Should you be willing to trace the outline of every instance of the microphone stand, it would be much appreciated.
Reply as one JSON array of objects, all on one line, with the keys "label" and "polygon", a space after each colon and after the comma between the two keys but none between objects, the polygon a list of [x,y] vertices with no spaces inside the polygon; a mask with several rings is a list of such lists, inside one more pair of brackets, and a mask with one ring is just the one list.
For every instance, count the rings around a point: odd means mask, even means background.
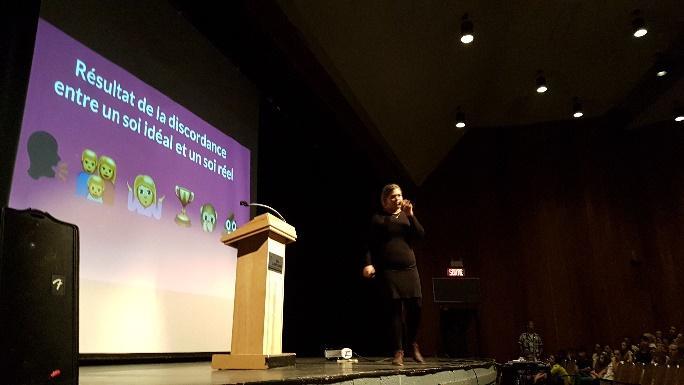
[{"label": "microphone stand", "polygon": [[284,218],[278,211],[271,207],[263,204],[257,203],[249,203],[245,201],[240,201],[240,205],[247,207],[252,206],[262,207],[267,209],[271,211],[276,214],[279,218],[285,222],[287,221]]}]

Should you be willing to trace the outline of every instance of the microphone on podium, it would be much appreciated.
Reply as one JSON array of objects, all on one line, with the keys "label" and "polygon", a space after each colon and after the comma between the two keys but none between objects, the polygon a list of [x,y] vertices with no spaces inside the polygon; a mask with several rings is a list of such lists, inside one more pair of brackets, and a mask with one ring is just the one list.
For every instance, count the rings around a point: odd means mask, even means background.
[{"label": "microphone on podium", "polygon": [[276,214],[279,218],[285,222],[287,221],[284,218],[278,211],[271,207],[263,204],[257,203],[253,203],[245,201],[241,201],[239,202],[241,206],[250,207],[250,206],[263,207],[271,211]]}]

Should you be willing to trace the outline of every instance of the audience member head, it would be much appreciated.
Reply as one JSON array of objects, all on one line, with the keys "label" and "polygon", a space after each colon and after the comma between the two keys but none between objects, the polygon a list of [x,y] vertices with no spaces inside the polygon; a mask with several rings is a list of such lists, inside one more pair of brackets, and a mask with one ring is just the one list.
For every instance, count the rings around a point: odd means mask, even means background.
[{"label": "audience member head", "polygon": [[615,361],[621,361],[623,360],[621,352],[621,350],[615,349],[613,352],[612,356]]},{"label": "audience member head", "polygon": [[578,352],[576,362],[577,366],[579,370],[587,370],[592,368],[592,361],[591,357],[589,357],[586,350],[581,348]]},{"label": "audience member head", "polygon": [[576,351],[573,349],[568,349],[566,356],[566,359],[570,361],[575,360],[576,358]]},{"label": "audience member head", "polygon": [[598,370],[605,368],[610,363],[611,359],[611,355],[610,353],[602,352],[599,358],[596,367],[597,371]]},{"label": "audience member head", "polygon": [[662,365],[666,364],[667,360],[666,355],[666,350],[665,346],[661,343],[660,344],[656,344],[656,347],[653,352],[653,363],[660,365]]},{"label": "audience member head", "polygon": [[648,343],[654,343],[655,341],[655,337],[653,334],[649,333],[645,333],[641,335],[640,341],[645,341]]},{"label": "audience member head", "polygon": [[668,331],[668,335],[670,338],[671,339],[676,337],[677,333],[677,328],[674,326],[670,326]]},{"label": "audience member head", "polygon": [[669,354],[677,353],[678,351],[678,345],[674,344],[670,344],[668,347]]}]

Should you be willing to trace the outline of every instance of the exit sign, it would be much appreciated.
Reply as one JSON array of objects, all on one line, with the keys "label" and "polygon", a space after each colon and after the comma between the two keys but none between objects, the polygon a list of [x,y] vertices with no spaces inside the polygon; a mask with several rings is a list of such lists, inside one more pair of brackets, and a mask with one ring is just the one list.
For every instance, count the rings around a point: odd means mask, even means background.
[{"label": "exit sign", "polygon": [[465,270],[462,268],[448,268],[447,271],[447,276],[452,277],[464,277],[465,275]]}]

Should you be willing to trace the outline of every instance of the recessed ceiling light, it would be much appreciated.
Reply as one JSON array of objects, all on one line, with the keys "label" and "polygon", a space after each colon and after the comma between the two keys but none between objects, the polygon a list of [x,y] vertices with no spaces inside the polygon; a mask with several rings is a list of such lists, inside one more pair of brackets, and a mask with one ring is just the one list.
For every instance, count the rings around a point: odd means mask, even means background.
[{"label": "recessed ceiling light", "polygon": [[539,70],[538,72],[537,70],[537,76],[535,80],[537,88],[535,90],[539,93],[543,93],[547,91],[548,90],[545,76],[543,75],[543,71]]},{"label": "recessed ceiling light", "polygon": [[572,104],[573,116],[575,118],[579,118],[583,116],[583,112],[582,105],[580,102],[578,97],[574,97],[573,100]]},{"label": "recessed ceiling light", "polygon": [[467,44],[471,43],[474,39],[473,31],[474,31],[473,23],[469,20],[467,12],[462,16],[461,31],[461,37],[460,39],[462,43]]},{"label": "recessed ceiling light", "polygon": [[645,21],[640,10],[636,10],[632,12],[633,17],[632,24],[633,31],[633,36],[639,38],[645,36],[648,32],[645,25]]},{"label": "recessed ceiling light", "polygon": [[461,111],[459,106],[457,113],[456,112],[455,126],[458,128],[464,128],[466,125],[465,114]]},{"label": "recessed ceiling light", "polygon": [[633,36],[638,38],[642,37],[646,35],[648,31],[644,28],[637,29],[639,30],[634,31]]},{"label": "recessed ceiling light", "polygon": [[669,56],[662,53],[656,53],[655,60],[653,68],[657,77],[663,77],[668,75],[669,71],[672,67],[672,60]]}]

